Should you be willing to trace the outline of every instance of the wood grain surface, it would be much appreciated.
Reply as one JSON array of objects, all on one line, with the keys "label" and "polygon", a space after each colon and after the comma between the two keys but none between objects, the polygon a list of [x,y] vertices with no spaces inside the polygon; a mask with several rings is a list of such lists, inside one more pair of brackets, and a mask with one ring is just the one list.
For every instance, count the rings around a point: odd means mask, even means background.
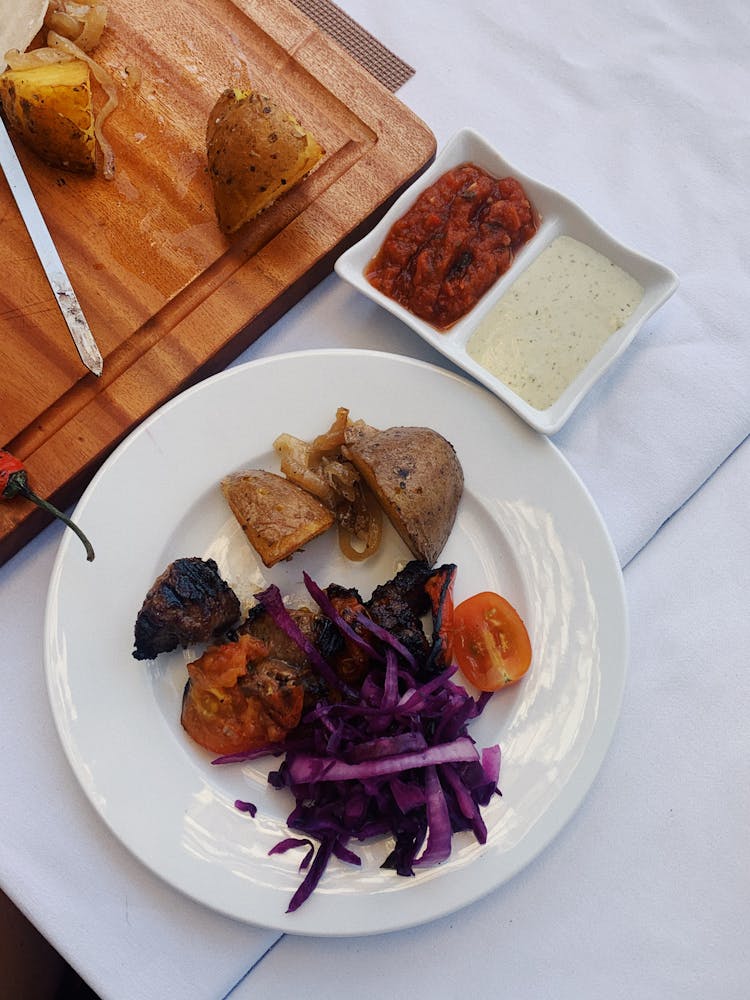
[{"label": "wood grain surface", "polygon": [[[337,255],[372,226],[406,184],[432,162],[436,142],[429,128],[318,27],[287,0],[212,0],[155,4],[150,0],[120,0],[110,6],[109,28],[95,54],[118,82],[120,105],[104,126],[117,155],[115,180],[79,177],[47,167],[17,142],[18,153],[103,356],[105,374],[98,380],[82,366],[4,179],[0,179],[0,444],[26,462],[33,488],[63,508],[74,502],[105,457],[143,418],[183,388],[224,367],[331,270]],[[267,93],[296,114],[324,145],[327,156],[308,178],[230,240],[222,235],[216,224],[205,159],[205,129],[208,114],[220,92],[229,85],[252,86]],[[0,504],[0,563],[8,559],[49,520],[25,500]]]}]

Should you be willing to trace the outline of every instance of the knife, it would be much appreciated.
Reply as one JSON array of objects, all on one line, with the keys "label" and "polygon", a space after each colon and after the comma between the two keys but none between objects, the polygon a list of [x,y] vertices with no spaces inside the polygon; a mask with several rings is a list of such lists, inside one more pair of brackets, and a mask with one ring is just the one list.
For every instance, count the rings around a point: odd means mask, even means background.
[{"label": "knife", "polygon": [[97,377],[101,376],[103,368],[102,357],[38,206],[6,129],[4,122],[0,118],[0,164],[48,280],[82,361]]}]

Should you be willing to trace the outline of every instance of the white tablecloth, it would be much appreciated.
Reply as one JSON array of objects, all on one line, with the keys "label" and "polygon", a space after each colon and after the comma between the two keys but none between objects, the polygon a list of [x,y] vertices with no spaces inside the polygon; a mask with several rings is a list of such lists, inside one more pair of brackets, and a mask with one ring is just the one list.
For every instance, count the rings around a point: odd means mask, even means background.
[{"label": "white tablecloth", "polygon": [[750,443],[744,445],[626,569],[625,578],[631,616],[632,656],[620,723],[608,756],[584,804],[557,840],[524,872],[480,902],[453,915],[409,931],[361,939],[327,939],[286,936],[231,995],[232,1000],[263,998],[347,1000],[355,989],[359,1000],[396,1000],[510,997],[516,1000],[704,1000],[745,1000],[750,982],[750,960],[745,942],[750,911],[750,872],[747,861],[750,796],[745,778],[748,749],[747,586],[750,535],[744,513],[750,489]]},{"label": "white tablecloth", "polygon": [[[4,679],[0,721],[6,765],[0,776],[0,885],[105,999],[222,998],[242,979],[232,996],[343,996],[345,987],[363,995],[452,997],[464,992],[522,997],[744,997],[750,974],[742,930],[748,914],[747,843],[747,689],[744,678],[748,631],[743,589],[749,552],[746,507],[750,474],[747,443],[714,475],[750,432],[750,356],[746,333],[750,296],[745,239],[750,227],[747,197],[750,12],[742,2],[546,2],[467,0],[459,5],[426,0],[341,0],[351,15],[417,69],[398,95],[432,127],[441,147],[460,126],[473,125],[522,170],[568,193],[618,238],[672,266],[683,282],[676,296],[653,318],[555,439],[599,504],[625,570],[633,627],[633,653],[621,724],[599,779],[576,818],[533,866],[476,906],[430,926],[383,939],[334,942],[285,938],[269,952],[279,935],[230,921],[188,901],[141,867],[106,830],[77,786],[54,733],[43,682],[42,633],[44,598],[61,527],[51,527],[0,571],[0,657]],[[246,352],[241,361],[309,346],[370,347],[446,363],[405,328],[331,276]]]}]

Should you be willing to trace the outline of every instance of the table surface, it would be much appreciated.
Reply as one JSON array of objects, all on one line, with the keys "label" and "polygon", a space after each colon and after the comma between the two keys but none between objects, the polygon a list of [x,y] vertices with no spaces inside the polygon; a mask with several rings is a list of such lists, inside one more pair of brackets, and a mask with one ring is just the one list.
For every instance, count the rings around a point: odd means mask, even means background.
[{"label": "table surface", "polygon": [[[745,504],[750,490],[750,354],[746,333],[750,288],[745,241],[750,222],[746,193],[750,155],[749,65],[750,11],[740,0],[666,0],[656,8],[644,0],[526,4],[516,0],[468,0],[462,5],[413,0],[408,13],[394,0],[341,0],[345,11],[417,70],[398,96],[433,129],[440,149],[460,127],[471,126],[495,144],[508,161],[573,198],[618,239],[671,266],[682,280],[677,294],[648,323],[553,440],[589,489],[611,534],[623,570],[630,614],[631,654],[621,717],[605,763],[578,812],[543,854],[508,883],[460,912],[406,932],[353,940],[285,935],[229,920],[188,900],[142,867],[104,826],[80,789],[63,755],[48,706],[42,663],[44,602],[62,526],[52,525],[0,570],[1,728],[7,763],[0,776],[0,886],[103,998],[343,997],[406,997],[488,996],[541,997],[738,998],[747,996],[750,968],[744,933],[750,913],[750,879],[746,858],[750,802],[745,774],[748,748],[747,587],[750,540]],[[331,275],[269,330],[237,363],[303,348],[363,346],[451,366],[397,321]]]}]

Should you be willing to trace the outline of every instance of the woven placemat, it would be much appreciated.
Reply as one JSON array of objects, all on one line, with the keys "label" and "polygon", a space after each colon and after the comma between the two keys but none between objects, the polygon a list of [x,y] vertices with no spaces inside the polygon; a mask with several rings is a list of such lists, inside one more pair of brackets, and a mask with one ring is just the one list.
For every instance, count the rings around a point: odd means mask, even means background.
[{"label": "woven placemat", "polygon": [[397,56],[330,0],[292,0],[292,3],[334,39],[382,84],[393,93],[414,74],[415,70]]}]

